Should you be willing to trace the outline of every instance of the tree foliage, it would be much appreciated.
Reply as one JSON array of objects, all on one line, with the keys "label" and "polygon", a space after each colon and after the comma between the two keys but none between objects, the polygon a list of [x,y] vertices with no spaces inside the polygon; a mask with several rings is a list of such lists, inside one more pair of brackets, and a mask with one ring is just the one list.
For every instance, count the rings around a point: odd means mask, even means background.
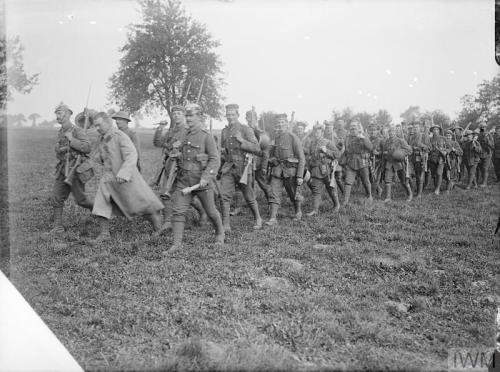
[{"label": "tree foliage", "polygon": [[24,70],[23,57],[24,48],[18,36],[11,38],[7,38],[1,33],[0,38],[0,109],[5,109],[6,102],[12,99],[12,93],[15,91],[21,94],[25,94],[30,93],[34,86],[38,84],[38,74],[34,74],[29,77]]},{"label": "tree foliage", "polygon": [[28,116],[28,119],[32,121],[32,127],[36,127],[36,123],[37,121],[41,116],[37,113],[33,113]]},{"label": "tree foliage", "polygon": [[422,114],[419,106],[411,106],[403,112],[400,116],[404,121],[408,123],[412,122],[416,120],[419,120]]},{"label": "tree foliage", "polygon": [[122,108],[134,112],[143,109],[147,112],[158,108],[171,114],[171,107],[176,104],[183,104],[185,99],[195,103],[203,81],[203,88],[199,103],[210,116],[220,117],[222,98],[219,91],[224,82],[221,77],[221,62],[215,50],[219,46],[219,42],[213,39],[205,26],[194,20],[186,13],[179,0],[140,0],[142,11],[142,23],[130,25],[127,43],[119,50],[124,54],[120,61],[120,69],[110,78],[111,99]]},{"label": "tree foliage", "polygon": [[383,109],[380,109],[376,115],[375,113],[374,119],[375,123],[381,127],[387,126],[391,124],[392,120],[392,118],[390,114],[387,110]]}]

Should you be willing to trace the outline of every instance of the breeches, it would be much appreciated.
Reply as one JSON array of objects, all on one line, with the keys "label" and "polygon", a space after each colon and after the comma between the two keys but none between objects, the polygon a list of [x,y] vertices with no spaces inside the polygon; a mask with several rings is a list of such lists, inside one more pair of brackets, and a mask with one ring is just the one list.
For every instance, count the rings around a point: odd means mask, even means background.
[{"label": "breeches", "polygon": [[370,185],[369,176],[369,168],[367,167],[362,168],[358,170],[355,170],[347,166],[343,169],[345,169],[345,181],[346,185],[353,185],[355,181],[357,176],[359,175],[364,184],[366,184]]},{"label": "breeches", "polygon": [[[272,176],[271,178],[269,203],[272,203],[280,205],[281,203],[281,199],[282,187],[284,186],[287,193],[292,203],[295,203],[295,198],[297,186],[295,177],[281,178],[276,177]],[[303,197],[299,194],[299,201]]]},{"label": "breeches", "polygon": [[441,176],[443,175],[444,163],[442,162],[437,163],[435,162],[431,162],[429,161],[428,163],[430,171],[433,177],[437,176]]},{"label": "breeches", "polygon": [[252,175],[248,175],[248,180],[247,184],[243,184],[239,182],[241,177],[236,174],[229,172],[222,175],[220,180],[221,186],[221,198],[223,202],[227,203],[231,203],[232,199],[237,187],[240,189],[247,203],[252,203],[255,199],[255,195],[252,186]]},{"label": "breeches", "polygon": [[330,187],[330,181],[329,177],[325,177],[323,178],[313,178],[309,181],[308,185],[312,192],[313,196],[321,195],[321,192],[323,185],[328,189],[328,188],[332,188],[333,189],[337,187]]},{"label": "breeches", "polygon": [[186,195],[182,195],[181,190],[183,189],[180,187],[176,187],[173,196],[173,201],[172,222],[185,222],[186,218],[186,214],[192,202],[194,196],[197,196],[200,200],[209,218],[213,221],[217,218],[218,212],[215,205],[214,196],[214,191],[211,187],[205,190],[195,191]]},{"label": "breeches", "polygon": [[68,185],[64,182],[65,176],[61,173],[59,173],[54,183],[52,194],[50,200],[53,207],[58,208],[62,208],[65,202],[68,198],[70,193],[73,193],[74,198],[77,204],[85,208],[92,209],[92,202],[90,201],[85,193],[85,186],[77,176],[73,177],[72,187]]}]

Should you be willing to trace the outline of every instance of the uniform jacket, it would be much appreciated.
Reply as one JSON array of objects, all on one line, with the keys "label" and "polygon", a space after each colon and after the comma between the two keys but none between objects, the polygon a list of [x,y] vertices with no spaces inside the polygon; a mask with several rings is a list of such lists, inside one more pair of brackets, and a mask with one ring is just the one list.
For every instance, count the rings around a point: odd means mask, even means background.
[{"label": "uniform jacket", "polygon": [[[226,126],[222,131],[221,136],[221,149],[223,165],[220,173],[224,174],[233,169],[240,175],[242,174],[246,165],[246,154],[249,153],[257,156],[261,153],[258,141],[252,129],[238,122],[238,123]],[[244,140],[241,143],[235,138],[238,132]],[[254,170],[250,167],[250,172]]]},{"label": "uniform jacket", "polygon": [[129,128],[124,128],[126,129],[122,131],[127,134],[131,140],[135,147],[137,152],[137,158],[138,156],[137,165],[138,169],[140,170],[140,164],[141,154],[140,145],[137,133]]},{"label": "uniform jacket", "polygon": [[433,135],[430,139],[430,144],[429,161],[440,164],[444,162],[444,156],[448,153],[451,148],[447,140],[443,136],[439,135]]},{"label": "uniform jacket", "polygon": [[[83,129],[75,125],[73,125],[65,131],[62,127],[58,132],[58,140],[55,149],[58,162],[56,166],[56,174],[63,173],[65,168],[66,160],[66,151],[61,151],[61,147],[69,146],[70,149],[69,154],[70,167],[74,163],[78,155],[81,155],[87,157],[91,150],[91,144],[87,135]],[[65,136],[65,132],[71,132],[73,136],[71,143]]]},{"label": "uniform jacket", "polygon": [[481,151],[482,151],[481,146],[478,141],[465,141],[462,143],[463,155],[463,163],[468,166],[471,166],[479,163]]},{"label": "uniform jacket", "polygon": [[216,143],[212,135],[200,126],[192,128],[188,128],[186,135],[179,149],[180,155],[177,160],[179,168],[176,178],[176,185],[183,188],[193,186],[199,183],[202,178],[208,181],[214,180],[220,166],[220,158]]},{"label": "uniform jacket", "polygon": [[405,157],[411,155],[413,150],[411,146],[402,138],[398,137],[391,138],[389,137],[380,143],[380,151],[385,161],[385,169],[390,169],[399,170],[404,169],[404,161],[396,160],[392,158],[392,153],[397,150],[401,150]]},{"label": "uniform jacket", "polygon": [[373,149],[373,146],[371,142],[367,137],[361,138],[356,136],[348,135],[345,140],[345,149],[346,165],[354,170],[358,170],[369,166],[369,162],[370,154]]},{"label": "uniform jacket", "polygon": [[[111,197],[124,215],[128,218],[140,215],[150,214],[163,209],[163,205],[145,181],[137,168],[137,152],[133,143],[127,134],[115,128],[111,127],[108,132],[101,136],[100,142],[98,147],[100,160],[104,167],[104,171],[99,186],[100,192],[103,192],[106,200],[109,202]],[[128,181],[121,184],[116,181],[116,176],[124,179]],[[95,203],[94,210],[99,209],[99,205]]]},{"label": "uniform jacket", "polygon": [[494,146],[494,140],[492,135],[484,131],[480,132],[478,136],[478,140],[481,146],[482,150],[480,156],[480,158],[485,158],[491,156]]},{"label": "uniform jacket", "polygon": [[288,131],[277,131],[275,134],[274,144],[267,149],[263,162],[263,169],[267,168],[268,161],[272,168],[271,175],[275,177],[284,177],[282,178],[297,177],[302,178],[304,174],[305,162],[305,157],[302,145],[298,137],[294,134]]},{"label": "uniform jacket", "polygon": [[[304,148],[304,152],[306,156],[308,168],[313,178],[324,178],[331,175],[332,170],[331,162],[335,159],[339,159],[343,152],[331,141],[322,137],[318,140],[311,138],[311,140],[307,147]],[[326,152],[321,151],[321,147],[326,147]]]},{"label": "uniform jacket", "polygon": [[496,134],[494,136],[494,142],[493,157],[496,159],[500,159],[500,135]]},{"label": "uniform jacket", "polygon": [[163,148],[165,159],[169,156],[170,153],[173,149],[173,144],[177,141],[182,142],[186,136],[187,130],[187,126],[183,123],[179,123],[175,127],[167,129],[166,133],[163,133],[163,129],[161,125],[156,129],[153,138],[153,144],[155,147],[159,147]]}]

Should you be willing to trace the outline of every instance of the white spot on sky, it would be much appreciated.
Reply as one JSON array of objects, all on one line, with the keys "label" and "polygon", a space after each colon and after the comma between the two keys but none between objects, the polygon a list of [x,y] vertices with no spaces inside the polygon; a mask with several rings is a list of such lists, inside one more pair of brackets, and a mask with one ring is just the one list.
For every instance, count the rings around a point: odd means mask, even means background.
[{"label": "white spot on sky", "polygon": [[373,97],[374,100],[377,100],[377,96],[375,94]]},{"label": "white spot on sky", "polygon": [[473,74],[475,76],[479,75],[478,74],[477,71],[474,71]]},{"label": "white spot on sky", "polygon": [[124,31],[123,30],[122,26],[121,28],[120,26],[117,30],[120,32]]},{"label": "white spot on sky", "polygon": [[414,82],[417,82],[418,80],[419,79],[415,76],[413,79]]},{"label": "white spot on sky", "polygon": [[309,40],[312,38],[309,36],[304,36],[304,40]]},{"label": "white spot on sky", "polygon": [[74,19],[74,15],[72,14],[68,14],[67,17],[69,20],[73,20]]},{"label": "white spot on sky", "polygon": [[450,70],[449,73],[453,75],[454,73],[455,75],[455,71],[454,70]]},{"label": "white spot on sky", "polygon": [[386,69],[385,71],[387,75],[391,75],[391,73],[392,73],[390,69]]},{"label": "white spot on sky", "polygon": [[408,88],[413,88],[413,84],[410,83],[408,86],[410,87]]},{"label": "white spot on sky", "polygon": [[363,91],[362,90],[358,90],[358,94],[361,95],[363,94]]},{"label": "white spot on sky", "polygon": [[367,96],[370,97],[371,97],[371,93],[367,93]]},{"label": "white spot on sky", "polygon": [[61,25],[65,23],[61,20],[57,22]]},{"label": "white spot on sky", "polygon": [[297,98],[300,99],[304,98],[303,97],[303,95],[299,93],[298,95],[297,93]]},{"label": "white spot on sky", "polygon": [[94,25],[98,22],[94,21],[91,21],[89,23],[92,25]]}]

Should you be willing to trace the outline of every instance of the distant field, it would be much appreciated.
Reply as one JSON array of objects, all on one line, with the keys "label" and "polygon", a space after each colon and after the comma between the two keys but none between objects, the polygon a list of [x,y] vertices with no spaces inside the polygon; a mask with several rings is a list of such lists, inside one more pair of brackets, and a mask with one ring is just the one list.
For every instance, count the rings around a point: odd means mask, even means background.
[{"label": "distant field", "polygon": [[[391,205],[378,200],[365,206],[361,188],[354,191],[352,206],[336,214],[330,213],[331,202],[326,200],[320,216],[294,223],[287,215],[293,210],[287,201],[282,207],[279,226],[253,232],[251,212],[245,208],[243,214],[232,219],[232,230],[224,247],[213,248],[214,233],[212,228],[191,226],[185,233],[185,250],[172,256],[163,256],[162,252],[173,242],[169,235],[155,241],[147,240],[152,228],[140,218],[129,223],[120,218],[112,221],[113,241],[100,247],[84,245],[81,238],[97,236],[99,226],[93,221],[85,223],[90,213],[76,207],[72,200],[65,206],[64,221],[67,231],[62,241],[71,243],[69,248],[61,248],[56,241],[43,241],[39,235],[50,228],[51,209],[47,201],[53,184],[55,131],[24,128],[10,131],[9,149],[11,260],[11,280],[85,370],[108,369],[259,370],[376,369],[446,370],[447,349],[458,347],[494,346],[494,317],[500,301],[499,240],[492,235],[500,207],[499,185],[467,192],[460,190],[436,198],[428,189],[422,200],[405,203],[403,190],[398,186]],[[161,151],[152,147],[152,131],[141,131],[144,176],[149,181],[157,169]],[[95,193],[97,180],[93,180],[88,187],[89,194]],[[259,195],[261,211],[268,218],[267,207]],[[135,237],[144,238],[144,243],[132,243]],[[309,200],[304,209],[310,211]]]}]

